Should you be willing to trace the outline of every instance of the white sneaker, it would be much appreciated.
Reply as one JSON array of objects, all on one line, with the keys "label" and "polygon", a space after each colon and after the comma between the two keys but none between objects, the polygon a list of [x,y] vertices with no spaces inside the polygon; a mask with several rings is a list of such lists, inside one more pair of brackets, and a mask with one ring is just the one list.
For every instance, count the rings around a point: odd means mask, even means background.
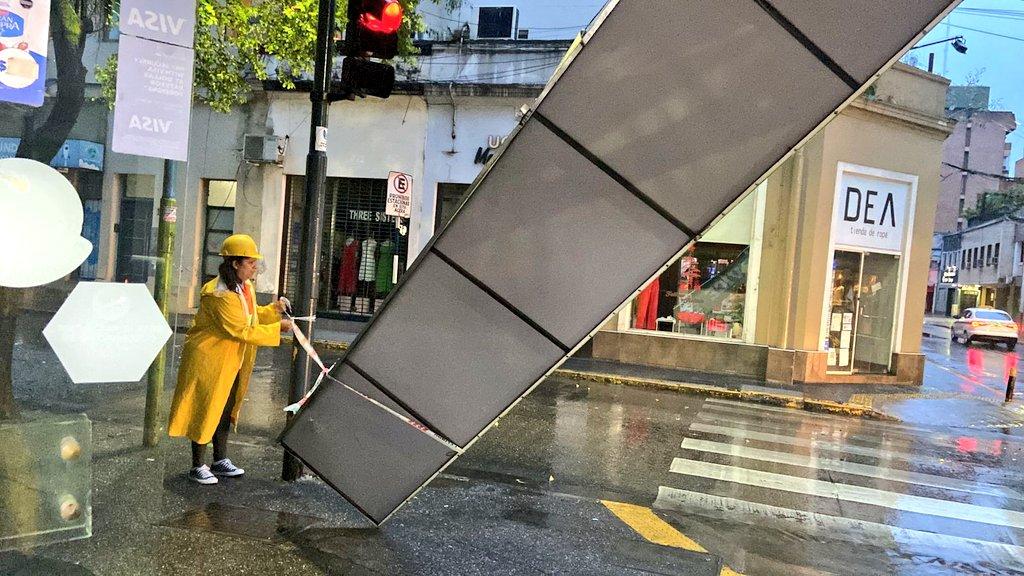
[{"label": "white sneaker", "polygon": [[236,467],[229,459],[226,458],[216,462],[210,467],[210,471],[217,476],[230,477],[237,477],[241,476],[245,473],[244,469]]},{"label": "white sneaker", "polygon": [[193,468],[188,472],[188,478],[194,482],[204,485],[218,484],[218,479],[211,471],[210,467],[205,464],[201,466]]}]

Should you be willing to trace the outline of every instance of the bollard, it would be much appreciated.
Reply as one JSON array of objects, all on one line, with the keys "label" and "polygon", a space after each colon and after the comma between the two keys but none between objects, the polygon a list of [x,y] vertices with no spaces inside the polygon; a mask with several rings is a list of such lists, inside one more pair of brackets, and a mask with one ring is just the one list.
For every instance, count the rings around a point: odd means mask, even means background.
[{"label": "bollard", "polygon": [[1008,403],[1012,401],[1014,395],[1015,381],[1017,374],[1017,367],[1013,365],[1010,369],[1007,381],[1006,393],[1005,402]]}]

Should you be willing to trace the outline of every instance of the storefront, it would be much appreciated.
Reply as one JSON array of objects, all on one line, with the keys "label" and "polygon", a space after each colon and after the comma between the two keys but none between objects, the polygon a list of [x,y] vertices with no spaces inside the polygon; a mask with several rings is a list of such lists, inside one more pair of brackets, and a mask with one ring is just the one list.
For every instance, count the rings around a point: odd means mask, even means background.
[{"label": "storefront", "polygon": [[[388,180],[361,178],[328,178],[327,185],[319,280],[318,316],[361,320],[372,316],[406,270],[408,257],[408,220],[384,214]],[[291,175],[288,179],[288,207],[286,236],[284,284],[279,292],[294,298],[296,288],[298,259],[301,240],[305,177]]]},{"label": "storefront", "polygon": [[858,99],[731,207],[698,241],[639,292],[597,335],[587,351],[595,358],[752,378],[777,383],[845,383],[920,384],[925,360],[919,348],[932,250],[932,225],[937,200],[942,144],[952,129],[944,117],[946,79],[899,64],[876,81],[874,95]]},{"label": "storefront", "polygon": [[678,260],[642,291],[632,305],[631,329],[666,332],[673,334],[751,342],[753,338],[753,321],[757,304],[756,293],[757,273],[761,246],[760,237],[764,222],[765,187],[761,186],[745,198]]},{"label": "storefront", "polygon": [[904,263],[909,250],[906,231],[912,227],[918,177],[844,163],[839,166],[831,240],[831,277],[826,298],[826,313],[823,323],[823,346],[828,355],[827,364],[829,373],[850,374],[859,373],[888,374],[892,365],[893,344],[900,321],[901,291],[906,284]]}]

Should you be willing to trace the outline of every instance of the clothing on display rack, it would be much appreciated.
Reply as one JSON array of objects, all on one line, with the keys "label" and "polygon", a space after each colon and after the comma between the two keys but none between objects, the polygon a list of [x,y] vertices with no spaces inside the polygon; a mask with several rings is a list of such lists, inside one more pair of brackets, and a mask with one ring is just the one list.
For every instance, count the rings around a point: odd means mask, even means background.
[{"label": "clothing on display rack", "polygon": [[376,281],[376,291],[379,298],[385,296],[390,292],[393,287],[393,280],[395,244],[390,240],[385,240],[379,245],[377,262]]},{"label": "clothing on display rack", "polygon": [[660,279],[656,278],[653,282],[644,289],[639,295],[636,300],[636,310],[634,322],[634,328],[649,330],[657,330],[657,312],[660,289]]},{"label": "clothing on display rack", "polygon": [[356,293],[359,263],[359,255],[360,243],[350,236],[345,241],[340,264],[338,281],[336,291],[336,295],[349,296]]},{"label": "clothing on display rack", "polygon": [[362,242],[362,254],[359,269],[358,280],[364,282],[370,282],[375,281],[376,267],[376,251],[378,243],[373,238],[369,238]]}]

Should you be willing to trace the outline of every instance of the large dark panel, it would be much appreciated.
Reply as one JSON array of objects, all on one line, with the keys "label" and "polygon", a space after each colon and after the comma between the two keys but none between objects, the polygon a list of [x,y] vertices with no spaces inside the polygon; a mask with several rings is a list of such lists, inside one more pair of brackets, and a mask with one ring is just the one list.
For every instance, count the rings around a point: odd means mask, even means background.
[{"label": "large dark panel", "polygon": [[366,331],[349,354],[349,359],[400,400],[434,429],[460,446],[464,446],[519,397],[564,354],[560,349],[435,255],[425,254],[422,262],[403,285],[401,290]]},{"label": "large dark panel", "polygon": [[539,106],[539,111],[691,228],[699,232],[848,97],[853,91],[751,0],[722,0],[711,3],[667,0],[619,3]]},{"label": "large dark panel", "polygon": [[857,2],[846,0],[771,0],[772,5],[840,66],[860,82],[865,82],[922,31],[922,18],[935,19],[950,5],[949,0],[916,0],[914,10],[908,10],[888,0],[868,0]]},{"label": "large dark panel", "polygon": [[336,366],[331,376],[361,393],[383,404],[392,410],[408,418],[416,419],[389,397],[359,374],[351,367],[343,363]]},{"label": "large dark panel", "polygon": [[357,506],[375,522],[380,523],[454,456],[454,452],[441,443],[334,382],[328,382],[322,386],[282,438],[282,443]]},{"label": "large dark panel", "polygon": [[541,123],[533,122],[524,126],[437,245],[439,249],[567,345],[578,343],[655,271],[686,244],[688,237],[576,151],[566,146]]}]

